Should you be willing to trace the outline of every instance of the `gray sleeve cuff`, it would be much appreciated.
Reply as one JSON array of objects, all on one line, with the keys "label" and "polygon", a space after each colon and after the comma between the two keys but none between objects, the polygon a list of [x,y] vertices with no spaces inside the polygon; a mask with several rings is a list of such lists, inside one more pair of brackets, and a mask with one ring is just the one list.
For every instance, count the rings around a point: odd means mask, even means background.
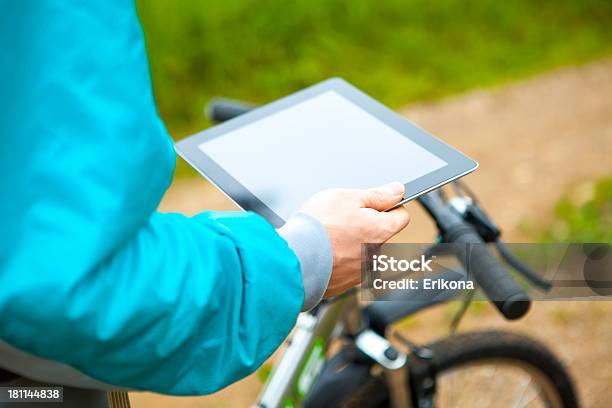
[{"label": "gray sleeve cuff", "polygon": [[327,288],[331,276],[333,260],[332,247],[325,227],[315,218],[305,213],[296,212],[289,219],[285,225],[278,229],[278,233],[285,239],[298,258],[301,266],[302,279],[304,288],[304,300],[302,311],[310,310],[320,302]]}]

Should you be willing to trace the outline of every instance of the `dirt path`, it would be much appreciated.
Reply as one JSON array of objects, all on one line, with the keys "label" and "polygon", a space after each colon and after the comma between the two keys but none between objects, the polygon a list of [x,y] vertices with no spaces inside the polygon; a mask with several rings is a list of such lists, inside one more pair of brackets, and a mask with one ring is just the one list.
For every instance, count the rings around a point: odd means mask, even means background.
[{"label": "dirt path", "polygon": [[[612,59],[580,67],[565,69],[497,89],[472,92],[435,103],[409,106],[402,112],[409,118],[480,162],[480,170],[465,178],[497,222],[503,227],[507,240],[517,242],[527,240],[526,227],[541,224],[551,217],[550,210],[562,192],[573,186],[582,185],[577,191],[587,195],[590,180],[612,173]],[[612,397],[612,365],[612,303],[578,302],[550,302],[537,305],[528,317],[519,323],[506,325],[490,309],[470,314],[465,327],[481,327],[502,326],[538,337],[556,350],[580,380],[579,384],[585,406],[599,406]],[[252,403],[260,386],[259,379],[251,377],[211,397],[178,399],[145,394],[131,396],[135,407],[243,407]],[[160,209],[192,214],[204,209],[225,210],[234,208],[224,196],[201,179],[176,181],[163,201]],[[414,320],[404,330],[418,339],[430,339],[440,333],[448,313],[442,307]],[[420,208],[410,205],[413,216],[412,224],[395,240],[406,242],[430,242],[434,230]]]}]

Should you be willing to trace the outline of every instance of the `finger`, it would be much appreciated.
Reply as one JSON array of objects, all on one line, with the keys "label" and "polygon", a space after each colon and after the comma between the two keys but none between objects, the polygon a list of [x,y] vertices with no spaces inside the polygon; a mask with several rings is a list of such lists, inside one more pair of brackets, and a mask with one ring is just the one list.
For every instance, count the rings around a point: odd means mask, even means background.
[{"label": "finger", "polygon": [[384,219],[384,233],[383,240],[385,241],[389,239],[398,233],[408,225],[410,221],[410,215],[408,211],[403,205],[399,207],[387,212],[382,212],[377,215]]},{"label": "finger", "polygon": [[394,182],[389,184],[371,189],[363,190],[360,199],[361,205],[365,208],[371,208],[379,211],[383,211],[388,209],[399,202],[403,197],[405,189],[403,184],[399,182]]}]

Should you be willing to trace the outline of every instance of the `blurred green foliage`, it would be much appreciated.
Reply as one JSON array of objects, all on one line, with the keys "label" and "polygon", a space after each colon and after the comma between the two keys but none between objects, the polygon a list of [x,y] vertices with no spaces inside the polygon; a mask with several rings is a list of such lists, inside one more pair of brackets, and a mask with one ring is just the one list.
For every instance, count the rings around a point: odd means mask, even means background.
[{"label": "blurred green foliage", "polygon": [[146,36],[155,91],[160,112],[173,136],[178,138],[199,130],[208,125],[203,115],[203,107],[212,96],[219,95],[261,103],[269,101],[331,76],[341,76],[392,107],[415,100],[431,99],[475,87],[488,86],[564,64],[581,62],[612,52],[612,0],[515,0],[511,1],[399,0],[233,0],[215,1],[193,0],[139,0],[138,7]]},{"label": "blurred green foliage", "polygon": [[546,229],[542,235],[542,240],[546,242],[557,242],[561,241],[572,242],[605,242],[612,243],[612,176],[594,183],[590,196],[582,203],[575,203],[570,196],[562,198],[557,204],[555,210],[556,219],[550,227]]}]

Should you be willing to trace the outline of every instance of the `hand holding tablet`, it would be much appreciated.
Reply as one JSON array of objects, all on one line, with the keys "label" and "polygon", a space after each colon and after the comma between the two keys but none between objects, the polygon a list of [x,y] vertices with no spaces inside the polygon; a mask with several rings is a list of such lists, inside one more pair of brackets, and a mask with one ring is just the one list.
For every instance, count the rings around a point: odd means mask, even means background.
[{"label": "hand holding tablet", "polygon": [[402,200],[404,193],[404,187],[402,183],[397,182],[366,190],[336,189],[325,190],[315,194],[304,203],[300,210],[314,217],[325,227],[333,248],[333,275],[325,292],[326,297],[334,296],[353,286],[360,283],[360,274],[362,250],[361,245],[364,242],[382,244],[403,229],[408,224],[410,217],[407,209],[401,206],[390,211],[383,211],[388,208],[396,205]]},{"label": "hand holding tablet", "polygon": [[367,189],[398,180],[405,184],[403,203],[477,169],[477,163],[416,126],[341,79],[331,79],[281,99],[178,142],[176,148],[178,153],[243,209],[257,212],[278,228],[312,194],[331,188]]}]

